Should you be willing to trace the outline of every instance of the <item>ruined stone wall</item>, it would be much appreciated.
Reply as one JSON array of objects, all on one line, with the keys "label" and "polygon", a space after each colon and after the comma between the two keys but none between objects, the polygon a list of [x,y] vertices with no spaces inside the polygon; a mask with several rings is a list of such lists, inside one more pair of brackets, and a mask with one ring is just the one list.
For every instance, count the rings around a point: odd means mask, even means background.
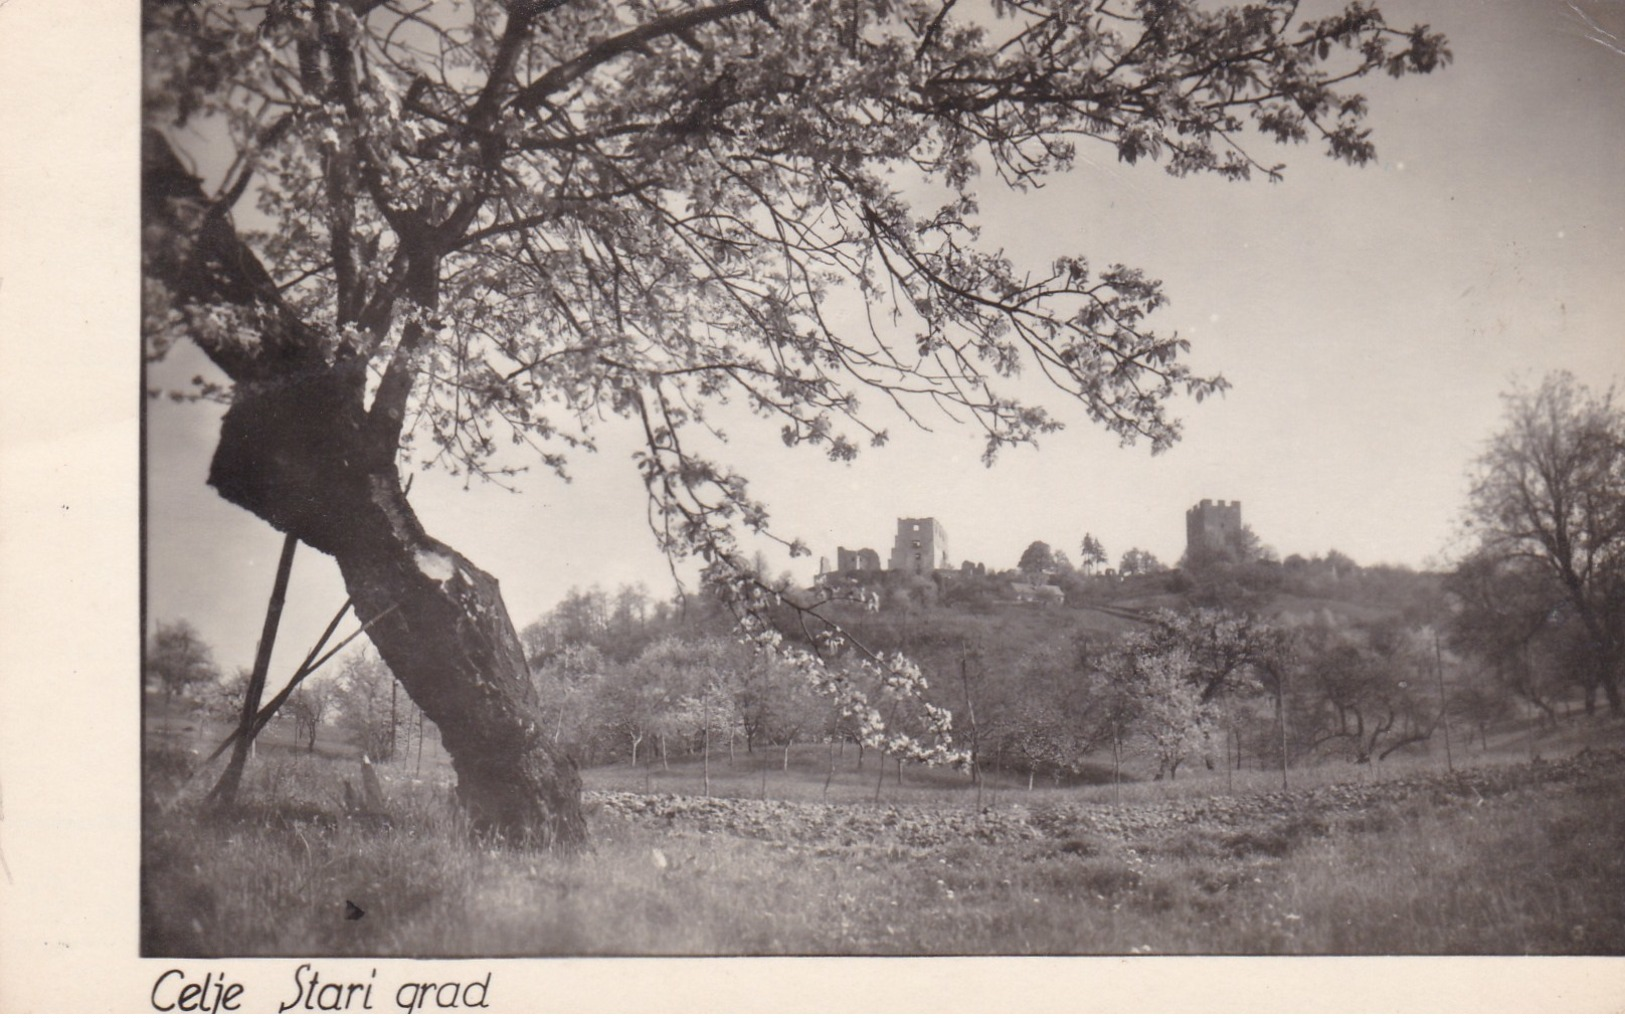
[{"label": "ruined stone wall", "polygon": [[837,550],[837,570],[841,572],[866,571],[878,571],[881,567],[878,553],[868,548],[852,550],[840,546]]}]

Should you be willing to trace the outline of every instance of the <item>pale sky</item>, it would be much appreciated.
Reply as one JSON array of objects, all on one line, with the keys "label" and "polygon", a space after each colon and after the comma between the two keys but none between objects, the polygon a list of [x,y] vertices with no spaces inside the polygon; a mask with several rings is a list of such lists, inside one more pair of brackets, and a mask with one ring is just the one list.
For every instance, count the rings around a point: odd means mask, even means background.
[{"label": "pale sky", "polygon": [[[1058,400],[1049,404],[1070,426],[984,469],[977,435],[940,417],[929,435],[894,426],[892,443],[835,466],[814,449],[785,450],[771,422],[733,420],[721,460],[750,476],[778,531],[812,546],[812,560],[769,556],[803,580],[840,545],[887,551],[897,516],[936,516],[947,530],[951,557],[1011,568],[1028,542],[1043,539],[1074,557],[1085,531],[1100,537],[1113,561],[1137,545],[1173,564],[1184,550],[1183,510],[1202,498],[1242,500],[1244,521],[1283,556],[1340,550],[1360,562],[1425,566],[1448,554],[1465,492],[1466,469],[1500,418],[1499,392],[1560,368],[1599,388],[1625,377],[1625,4],[1617,0],[1386,0],[1380,5],[1393,26],[1425,21],[1447,34],[1456,62],[1433,76],[1365,81],[1379,161],[1361,170],[1330,162],[1313,146],[1263,152],[1288,166],[1282,184],[1170,178],[1154,165],[1123,166],[1109,149],[1085,150],[1077,171],[1038,192],[1013,196],[988,179],[979,186],[986,241],[1039,268],[1058,254],[1086,254],[1097,267],[1121,261],[1162,280],[1171,301],[1156,324],[1191,338],[1193,367],[1226,375],[1234,388],[1221,399],[1176,404],[1186,438],[1163,456],[1118,443]],[[616,425],[600,431],[601,452],[574,458],[569,486],[538,469],[516,495],[430,473],[417,477],[412,499],[429,531],[499,577],[517,627],[545,612],[571,588],[642,581],[658,596],[674,586],[645,523],[643,491]],[[251,662],[281,538],[264,523],[221,500],[204,484],[219,408],[149,403],[148,620],[191,619],[228,669]],[[286,676],[345,597],[334,566],[321,554],[301,548],[272,676]],[[208,370],[190,349],[154,371],[154,385]]]}]

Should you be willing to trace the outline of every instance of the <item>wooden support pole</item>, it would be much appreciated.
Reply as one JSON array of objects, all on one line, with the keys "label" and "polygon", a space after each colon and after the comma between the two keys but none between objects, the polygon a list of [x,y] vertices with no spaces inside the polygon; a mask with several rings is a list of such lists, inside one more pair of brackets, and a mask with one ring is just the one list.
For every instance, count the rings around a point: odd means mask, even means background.
[{"label": "wooden support pole", "polygon": [[[299,540],[289,533],[285,536],[253,668],[241,708],[238,733],[250,729],[258,713],[286,595],[294,556]],[[227,767],[205,801],[215,808],[229,808],[234,805],[253,736],[251,732],[245,737],[239,736]]]}]

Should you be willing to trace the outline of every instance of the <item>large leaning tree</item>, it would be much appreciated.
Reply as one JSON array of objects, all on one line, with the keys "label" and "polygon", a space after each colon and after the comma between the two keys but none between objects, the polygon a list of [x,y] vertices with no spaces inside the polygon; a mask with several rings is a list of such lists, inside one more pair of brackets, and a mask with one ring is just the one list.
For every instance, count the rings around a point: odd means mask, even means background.
[{"label": "large leaning tree", "polygon": [[[1221,389],[1180,362],[1186,343],[1147,324],[1164,298],[1157,283],[1131,267],[1094,268],[1082,256],[1026,267],[978,244],[975,180],[1020,187],[1071,168],[1081,146],[1104,146],[1125,161],[1158,160],[1173,174],[1277,175],[1247,147],[1310,140],[1350,164],[1371,159],[1364,99],[1344,86],[1370,72],[1429,72],[1449,58],[1441,38],[1425,29],[1393,30],[1368,3],[1307,19],[1293,0],[1229,7],[1183,0],[628,0],[220,0],[150,3],[144,9],[143,269],[148,356],[190,339],[231,382],[209,481],[221,496],[334,558],[383,658],[443,734],[474,822],[533,841],[570,845],[584,838],[575,768],[547,740],[524,657],[493,577],[421,528],[402,487],[402,464],[431,462],[484,477],[502,471],[512,445],[558,471],[599,415],[624,415],[642,427],[641,470],[658,539],[671,554],[700,556],[709,579],[744,596],[756,590],[729,527],[765,528],[766,516],[738,476],[695,452],[707,406],[731,396],[779,424],[787,444],[815,443],[839,460],[886,436],[855,398],[866,391],[910,415],[934,405],[981,430],[989,455],[1060,426],[1043,408],[1012,398],[1000,383],[1025,367],[1127,442],[1143,436],[1158,451],[1179,437],[1167,400]],[[844,298],[868,304],[868,317],[830,313]],[[947,197],[919,209],[908,193]]]}]

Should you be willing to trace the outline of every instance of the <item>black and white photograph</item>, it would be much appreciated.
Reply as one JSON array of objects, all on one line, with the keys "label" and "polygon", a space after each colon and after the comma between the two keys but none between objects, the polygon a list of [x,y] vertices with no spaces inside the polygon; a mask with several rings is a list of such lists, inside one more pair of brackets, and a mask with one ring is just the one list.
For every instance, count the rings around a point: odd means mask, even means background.
[{"label": "black and white photograph", "polygon": [[[85,342],[122,370],[102,401],[18,368],[42,413],[118,417],[128,511],[93,526],[129,552],[129,608],[68,629],[45,600],[87,598],[84,578],[34,594],[8,576],[7,626],[114,645],[98,714],[53,721],[79,754],[125,745],[100,823],[57,834],[122,845],[115,923],[140,975],[111,995],[154,1010],[459,1010],[523,1006],[507,974],[547,960],[820,960],[827,980],[862,961],[1403,959],[1600,965],[1567,986],[1523,980],[1550,1007],[1625,1008],[1625,181],[1625,2],[1598,0],[151,0],[125,8],[118,36],[138,83],[115,112],[123,317]],[[45,737],[4,708],[0,848],[56,802],[18,789]],[[81,513],[88,504],[13,490],[4,520]],[[16,257],[65,229],[19,229],[0,305],[38,272]],[[1417,999],[1449,1011],[1476,987],[1441,979]],[[11,852],[7,909],[39,899],[19,875]],[[13,0],[0,21],[50,20],[35,2]]]}]

